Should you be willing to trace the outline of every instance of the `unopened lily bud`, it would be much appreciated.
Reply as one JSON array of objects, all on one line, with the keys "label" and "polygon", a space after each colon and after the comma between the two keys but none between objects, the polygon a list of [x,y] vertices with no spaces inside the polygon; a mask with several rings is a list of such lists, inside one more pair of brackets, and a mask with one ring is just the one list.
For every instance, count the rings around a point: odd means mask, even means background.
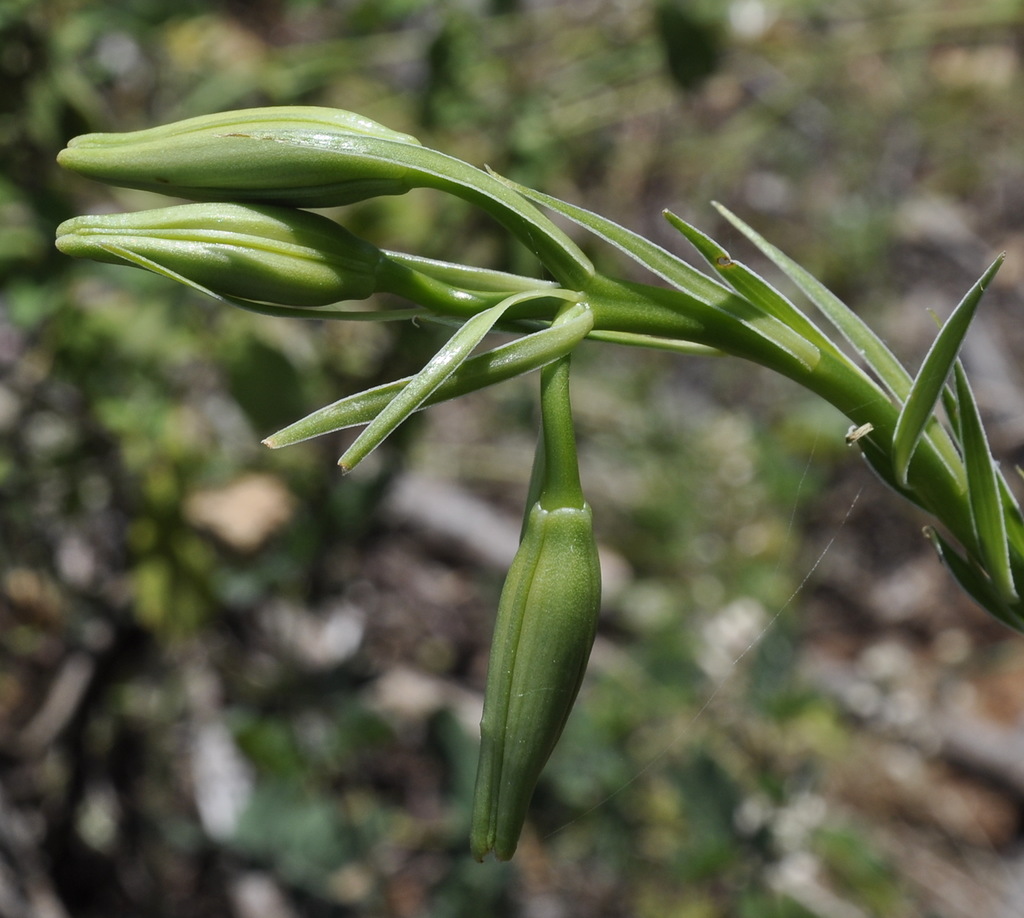
[{"label": "unopened lily bud", "polygon": [[400,194],[412,187],[400,162],[371,157],[348,157],[340,174],[336,156],[324,150],[344,148],[346,138],[375,138],[418,146],[417,138],[389,129],[365,117],[341,110],[311,106],[289,106],[238,110],[196,117],[149,129],[123,133],[91,133],[74,138],[58,156],[59,164],[84,176],[112,184],[198,200],[241,200],[312,207],[326,207],[356,202],[380,195]]},{"label": "unopened lily bud", "polygon": [[580,687],[595,636],[600,602],[600,571],[589,506],[544,509],[538,501],[529,512],[523,539],[502,591],[489,667],[481,729],[481,752],[474,802],[471,849],[478,861],[491,851],[504,861],[514,854],[536,783],[560,735]]},{"label": "unopened lily bud", "polygon": [[561,734],[582,682],[597,629],[601,590],[600,567],[590,508],[580,490],[568,394],[569,356],[542,369],[543,434],[531,489],[538,496],[526,515],[521,542],[502,590],[489,662],[481,728],[481,746],[471,825],[471,852],[480,861],[492,850],[498,859],[507,860],[514,854],[537,781]]},{"label": "unopened lily bud", "polygon": [[422,146],[414,137],[391,130],[356,114],[325,108],[299,106],[239,110],[193,118],[146,130],[117,134],[89,134],[74,138],[58,156],[58,163],[75,172],[112,184],[198,200],[247,201],[296,207],[321,208],[352,203],[383,195],[401,194],[413,188],[426,187],[454,194],[489,212],[529,247],[562,285],[575,290],[594,275],[593,265],[567,235],[501,179],[445,154]]},{"label": "unopened lily bud", "polygon": [[377,290],[377,272],[384,258],[380,250],[324,217],[295,209],[220,203],[183,205],[132,213],[74,217],[59,225],[56,246],[68,255],[121,264],[132,264],[169,271],[218,295],[263,303],[297,307],[321,307],[341,300],[364,299]]}]

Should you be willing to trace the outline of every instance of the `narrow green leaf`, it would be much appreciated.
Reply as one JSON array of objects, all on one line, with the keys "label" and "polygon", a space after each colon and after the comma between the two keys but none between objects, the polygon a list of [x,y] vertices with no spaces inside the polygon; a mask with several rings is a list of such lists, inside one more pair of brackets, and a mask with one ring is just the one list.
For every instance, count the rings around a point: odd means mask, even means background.
[{"label": "narrow green leaf", "polygon": [[703,274],[673,254],[642,236],[627,229],[600,215],[514,181],[491,171],[496,178],[524,197],[551,209],[590,231],[664,280],[683,289],[703,302],[710,305],[720,301],[723,295],[732,295],[728,288]]},{"label": "narrow green leaf", "polygon": [[588,339],[621,345],[668,351],[689,356],[698,356],[719,357],[726,356],[725,352],[713,347],[692,342],[636,333],[602,330],[589,333]]},{"label": "narrow green leaf", "polygon": [[329,307],[290,307],[256,302],[228,296],[216,292],[182,275],[130,250],[114,244],[103,244],[102,248],[132,264],[184,285],[198,292],[224,303],[252,312],[273,317],[346,320],[351,321],[402,321],[418,318],[429,318],[432,314],[426,310],[414,308],[395,310],[370,310],[364,309],[340,310]]},{"label": "narrow green leaf", "polygon": [[893,462],[895,474],[901,484],[906,485],[910,461],[957,359],[965,336],[986,288],[1002,264],[1003,256],[999,256],[964,297],[940,330],[924,359],[898,417],[893,439]]},{"label": "narrow green leaf", "polygon": [[[507,297],[495,306],[468,319],[435,355],[371,421],[341,457],[338,464],[344,472],[349,472],[405,420],[464,362],[479,343],[509,309],[520,302],[535,298],[539,295],[537,290],[530,290]],[[566,297],[574,295],[566,292]],[[546,295],[553,293],[545,290]]]},{"label": "narrow green leaf", "polygon": [[1006,526],[1011,568],[1014,573],[1014,583],[1021,583],[1024,578],[1024,515],[1018,502],[1001,472],[998,475],[1000,493],[1002,501],[1003,515]]},{"label": "narrow green leaf", "polygon": [[959,424],[958,411],[955,393],[952,387],[947,383],[942,389],[941,395],[942,403],[948,420],[953,429],[959,429]]},{"label": "narrow green leaf", "polygon": [[[715,203],[715,208],[796,284],[862,358],[888,392],[902,405],[909,393],[912,385],[911,376],[883,342],[860,317],[808,272],[761,236],[752,228],[722,205]],[[928,422],[925,433],[952,477],[963,483],[964,475],[959,455],[950,438],[937,422]]]},{"label": "narrow green leaf", "polygon": [[[537,369],[567,353],[586,336],[593,324],[593,317],[588,307],[582,304],[566,312],[567,321],[556,324],[468,359],[463,363],[423,401],[418,410],[507,380]],[[312,413],[266,438],[262,444],[274,449],[292,445],[319,436],[368,423],[382,411],[415,377],[410,376],[343,398]]]},{"label": "narrow green leaf", "polygon": [[713,203],[717,210],[744,235],[789,278],[794,282],[862,357],[887,389],[902,404],[911,388],[911,376],[884,343],[852,310],[808,272],[770,243],[745,222],[722,205]]},{"label": "narrow green leaf", "polygon": [[1017,597],[1010,565],[1006,523],[997,467],[993,459],[975,400],[960,361],[955,363],[956,389],[960,419],[960,435],[967,478],[969,504],[982,559],[999,595],[1007,602],[1016,601]]},{"label": "narrow green leaf", "polygon": [[453,194],[487,211],[534,253],[561,284],[570,289],[579,289],[594,272],[592,263],[564,232],[494,175],[439,151],[382,137],[373,137],[356,134],[325,137],[297,132],[289,138],[283,132],[274,138],[281,143],[316,149],[320,146],[338,159],[339,174],[343,174],[352,160],[379,163],[382,167],[399,166],[406,171],[405,179],[413,186],[431,187]]},{"label": "narrow green leaf", "polygon": [[932,542],[943,564],[954,579],[975,602],[995,617],[1011,628],[1019,632],[1024,630],[1019,614],[1006,605],[989,579],[966,558],[962,555],[932,527],[925,527],[925,534]]},{"label": "narrow green leaf", "polygon": [[761,311],[727,287],[701,273],[683,260],[645,238],[597,214],[499,176],[501,180],[524,196],[559,213],[593,233],[720,316],[739,323],[775,348],[782,350],[800,362],[808,370],[813,369],[820,359],[820,351],[814,344],[774,316]]},{"label": "narrow green leaf", "polygon": [[457,288],[476,292],[515,293],[542,288],[556,288],[557,283],[526,276],[500,271],[438,260],[412,254],[390,250],[384,250],[384,255],[390,260]]},{"label": "narrow green leaf", "polygon": [[667,209],[663,215],[698,251],[714,271],[738,293],[822,349],[834,350],[832,343],[796,306],[755,272],[741,262],[734,260],[726,249],[705,234]]},{"label": "narrow green leaf", "polygon": [[870,434],[856,441],[856,445],[861,451],[862,456],[871,472],[876,476],[879,481],[900,496],[923,509],[927,510],[918,497],[914,492],[900,485],[893,475],[892,471],[891,454],[886,447],[877,443]]}]

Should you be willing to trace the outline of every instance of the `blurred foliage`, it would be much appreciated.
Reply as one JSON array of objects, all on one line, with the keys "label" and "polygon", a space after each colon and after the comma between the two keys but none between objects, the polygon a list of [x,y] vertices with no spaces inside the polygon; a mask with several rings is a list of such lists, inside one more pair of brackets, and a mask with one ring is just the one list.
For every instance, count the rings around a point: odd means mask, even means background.
[{"label": "blurred foliage", "polygon": [[[801,543],[803,515],[848,458],[838,418],[749,366],[584,348],[575,381],[584,473],[604,541],[621,559],[587,684],[540,789],[516,863],[475,865],[465,844],[476,751],[474,728],[500,571],[483,570],[466,546],[439,545],[383,506],[391,484],[409,471],[459,482],[515,517],[533,444],[532,379],[419,416],[357,475],[342,482],[333,469],[338,437],[271,454],[257,445],[275,427],[347,392],[410,373],[433,351],[430,329],[324,326],[237,314],[142,273],[72,263],[52,250],[53,227],[72,213],[150,206],[156,197],[92,186],[56,172],[53,155],[74,133],[125,130],[230,107],[308,102],[352,109],[677,245],[656,223],[664,205],[716,233],[707,198],[724,199],[853,303],[890,304],[910,288],[910,267],[957,226],[914,223],[909,203],[969,200],[968,252],[1021,234],[1021,18],[1017,2],[803,0],[487,3],[140,0],[10,0],[0,6],[0,743],[0,803],[31,817],[36,847],[21,892],[47,887],[72,916],[247,914],[242,881],[269,876],[300,915],[631,915],[664,917],[946,914],[882,855],[863,824],[827,797],[827,777],[853,743],[849,722],[800,677],[802,579],[829,537]],[[531,270],[530,257],[461,203],[415,193],[348,209],[345,223],[383,245],[514,270]],[[960,291],[977,272],[982,261],[944,265]]]}]

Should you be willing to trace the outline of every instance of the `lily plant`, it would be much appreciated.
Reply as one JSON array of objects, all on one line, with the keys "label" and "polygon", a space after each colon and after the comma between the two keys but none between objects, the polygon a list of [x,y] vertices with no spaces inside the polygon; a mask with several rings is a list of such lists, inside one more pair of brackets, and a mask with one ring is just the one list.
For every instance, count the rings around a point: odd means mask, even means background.
[{"label": "lily plant", "polygon": [[[115,185],[153,191],[201,202],[134,213],[75,217],[59,226],[56,246],[69,255],[145,268],[237,307],[277,316],[366,321],[414,319],[456,326],[450,338],[418,374],[339,399],[269,436],[264,444],[277,448],[349,427],[364,427],[338,463],[349,472],[414,411],[540,369],[541,431],[519,547],[501,596],[487,679],[471,843],[475,857],[512,858],[536,782],[575,701],[595,636],[601,581],[590,511],[580,484],[568,387],[571,352],[584,340],[697,354],[735,355],[777,371],[827,400],[850,419],[847,439],[886,485],[932,517],[926,533],[951,575],[978,604],[1016,631],[1024,631],[1024,517],[992,454],[959,352],[975,312],[1002,259],[989,266],[940,328],[919,370],[912,375],[868,326],[822,284],[723,206],[718,211],[793,282],[814,309],[805,311],[686,220],[666,210],[664,217],[707,262],[706,274],[646,238],[595,213],[459,160],[356,114],[318,107],[270,107],[219,113],[134,132],[74,137],[57,161],[76,173]],[[535,254],[550,278],[540,279],[383,249],[306,208],[327,208],[419,187],[451,193],[486,211]],[[553,212],[621,251],[652,275],[650,284],[603,275],[545,212]],[[366,299],[382,291],[408,300],[408,308],[386,310],[344,307],[341,302]],[[478,345],[494,329],[520,334],[509,343],[478,353]]]}]

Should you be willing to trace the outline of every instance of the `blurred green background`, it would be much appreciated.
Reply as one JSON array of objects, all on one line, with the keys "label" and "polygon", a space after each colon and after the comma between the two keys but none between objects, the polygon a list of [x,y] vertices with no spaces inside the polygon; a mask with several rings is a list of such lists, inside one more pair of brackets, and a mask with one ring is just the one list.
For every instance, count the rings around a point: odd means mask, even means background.
[{"label": "blurred green background", "polygon": [[[914,368],[943,317],[999,249],[1009,255],[966,350],[1001,459],[1024,457],[1021,296],[1024,279],[1024,6],[1016,0],[732,0],[448,0],[121,0],[4,0],[0,15],[0,916],[396,916],[715,918],[909,916],[1004,918],[1022,913],[1020,834],[1024,646],[958,594],[920,537],[920,520],[890,498],[843,444],[844,420],[782,380],[742,363],[582,346],[574,380],[583,476],[606,553],[606,606],[588,680],[538,792],[514,863],[477,865],[468,855],[468,819],[487,646],[502,574],[514,548],[535,432],[535,379],[520,380],[420,414],[345,481],[334,468],[345,434],[270,453],[259,439],[328,401],[416,370],[440,341],[432,329],[286,321],[240,313],[138,271],[71,262],[52,249],[54,226],[77,213],[157,207],[164,199],[95,185],[56,170],[54,154],[78,132],[133,129],[231,107],[299,103],[354,109],[440,149],[588,207],[684,252],[659,212],[669,206],[759,266],[707,203],[723,201],[864,313]],[[416,192],[331,212],[378,245],[525,273],[537,267],[486,218],[440,195]],[[631,272],[615,254],[581,239],[603,270]]]}]

